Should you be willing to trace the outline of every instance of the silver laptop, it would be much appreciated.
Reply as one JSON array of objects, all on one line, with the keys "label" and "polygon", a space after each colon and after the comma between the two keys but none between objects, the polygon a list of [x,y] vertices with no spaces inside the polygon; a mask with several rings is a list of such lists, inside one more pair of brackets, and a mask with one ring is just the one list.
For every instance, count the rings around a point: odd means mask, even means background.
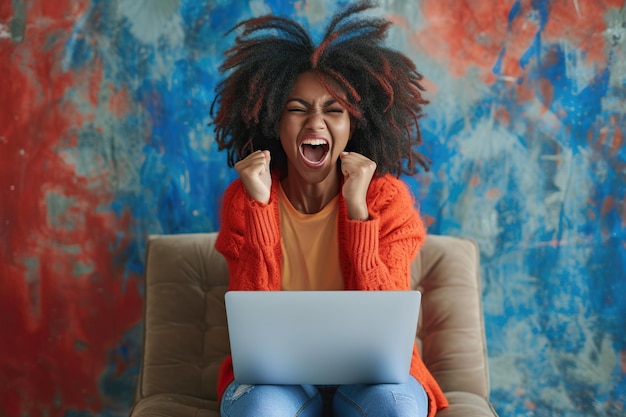
[{"label": "silver laptop", "polygon": [[225,297],[229,335],[235,381],[246,384],[306,384],[329,385],[384,383],[403,383],[408,379],[422,293],[414,291],[230,291]]}]

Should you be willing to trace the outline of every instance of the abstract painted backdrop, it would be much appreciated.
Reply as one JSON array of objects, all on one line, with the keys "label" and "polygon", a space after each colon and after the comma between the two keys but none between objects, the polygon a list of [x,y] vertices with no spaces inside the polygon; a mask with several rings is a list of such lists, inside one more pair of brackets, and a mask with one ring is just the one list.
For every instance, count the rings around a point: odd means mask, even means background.
[{"label": "abstract painted backdrop", "polygon": [[[214,0],[1,0],[0,13],[0,416],[123,416],[131,406],[140,359],[143,259],[147,234],[216,231],[219,227],[219,195],[235,176],[214,144],[209,112],[221,57],[234,38],[223,34],[239,20],[271,12],[295,18],[318,35],[328,17],[346,1]],[[396,23],[388,43],[412,57],[425,76],[431,103],[423,123],[424,151],[433,161],[432,171],[405,179],[418,197],[431,233],[468,236],[480,243],[493,404],[501,416],[626,416],[626,407],[626,119],[626,7],[623,0],[445,0],[385,1],[377,12]]]}]

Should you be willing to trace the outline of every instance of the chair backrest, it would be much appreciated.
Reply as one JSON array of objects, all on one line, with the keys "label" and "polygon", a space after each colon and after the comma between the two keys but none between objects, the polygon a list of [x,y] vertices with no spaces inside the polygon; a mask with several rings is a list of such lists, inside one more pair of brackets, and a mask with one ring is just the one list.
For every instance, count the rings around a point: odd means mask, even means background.
[{"label": "chair backrest", "polygon": [[[224,301],[228,280],[228,270],[224,259],[214,248],[216,233],[153,235],[148,240],[145,271],[144,330],[143,355],[136,395],[138,399],[161,393],[180,394],[215,400],[217,375],[221,362],[229,353],[229,348]],[[422,319],[417,334],[425,362],[445,391],[468,391],[488,399],[489,387],[480,284],[478,268],[478,249],[473,241],[454,237],[429,235],[421,252],[412,265],[412,285],[422,291]]]}]

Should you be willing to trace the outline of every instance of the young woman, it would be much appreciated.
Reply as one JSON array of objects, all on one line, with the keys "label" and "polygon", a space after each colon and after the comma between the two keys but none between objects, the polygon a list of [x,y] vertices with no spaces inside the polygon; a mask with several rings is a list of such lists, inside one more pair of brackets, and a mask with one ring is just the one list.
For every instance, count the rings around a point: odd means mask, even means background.
[{"label": "young woman", "polygon": [[[230,165],[236,169],[240,177],[229,186],[223,198],[222,222],[215,248],[226,257],[230,274],[229,290],[408,290],[410,286],[410,264],[424,240],[426,232],[412,197],[398,175],[415,173],[419,165],[427,169],[426,159],[414,149],[421,141],[418,123],[424,103],[420,75],[409,58],[382,45],[390,22],[362,15],[374,5],[364,1],[346,9],[332,19],[322,41],[316,47],[305,30],[295,22],[271,15],[247,20],[235,28],[241,31],[220,70],[228,75],[218,84],[214,117],[216,139],[221,149],[228,150]],[[335,416],[432,416],[448,402],[414,347],[410,381],[404,384],[338,386],[331,400]],[[234,381],[230,357],[221,366],[218,387],[222,416],[282,416],[319,417],[323,413],[322,386],[241,386]]]}]

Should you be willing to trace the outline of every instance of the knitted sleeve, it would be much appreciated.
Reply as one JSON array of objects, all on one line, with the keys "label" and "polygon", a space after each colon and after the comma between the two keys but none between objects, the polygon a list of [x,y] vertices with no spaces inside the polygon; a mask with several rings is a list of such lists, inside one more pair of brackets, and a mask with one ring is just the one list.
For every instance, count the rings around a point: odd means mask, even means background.
[{"label": "knitted sleeve", "polygon": [[216,250],[224,256],[227,262],[229,270],[229,290],[267,290],[280,288],[280,262],[281,254],[279,224],[279,216],[277,208],[277,188],[273,186],[269,204],[263,204],[250,199],[241,180],[235,180],[227,189],[224,195],[222,206],[222,222],[215,246]]},{"label": "knitted sleeve", "polygon": [[426,231],[411,193],[402,181],[394,177],[387,175],[372,181],[368,194],[368,207],[370,214],[370,221],[349,221],[346,216],[342,239],[344,247],[342,254],[345,258],[342,263],[351,266],[344,271],[344,277],[347,273],[347,286],[352,289],[363,290],[406,290],[410,288],[410,265],[425,239]]}]

